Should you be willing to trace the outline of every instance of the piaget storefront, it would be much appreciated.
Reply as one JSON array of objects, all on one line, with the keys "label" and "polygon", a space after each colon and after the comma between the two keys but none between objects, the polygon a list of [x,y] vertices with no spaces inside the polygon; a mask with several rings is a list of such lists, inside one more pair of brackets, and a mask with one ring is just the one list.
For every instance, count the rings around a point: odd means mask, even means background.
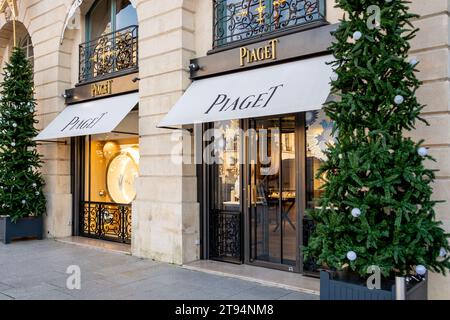
[{"label": "piaget storefront", "polygon": [[295,272],[313,273],[315,268],[314,261],[303,261],[301,247],[306,244],[314,225],[306,215],[307,210],[318,206],[321,182],[316,176],[321,162],[326,159],[325,151],[329,143],[333,143],[333,125],[321,109],[324,103],[331,98],[329,84],[333,69],[326,63],[332,59],[326,49],[331,41],[330,32],[333,26],[324,27],[281,35],[272,35],[263,40],[247,43],[239,41],[233,46],[219,47],[206,56],[190,61],[191,77],[194,81],[183,96],[158,126],[164,128],[173,128],[182,125],[195,124],[198,145],[203,146],[197,151],[199,191],[202,219],[202,258],[206,259],[249,264]]},{"label": "piaget storefront", "polygon": [[40,141],[53,141],[57,139],[71,137],[71,166],[73,201],[73,234],[83,236],[127,243],[131,242],[131,204],[136,196],[135,182],[139,169],[138,88],[138,33],[136,9],[130,1],[112,0],[98,0],[93,3],[86,16],[87,42],[80,45],[79,68],[79,82],[74,88],[67,90],[64,96],[67,107],[40,134],[36,139]]}]

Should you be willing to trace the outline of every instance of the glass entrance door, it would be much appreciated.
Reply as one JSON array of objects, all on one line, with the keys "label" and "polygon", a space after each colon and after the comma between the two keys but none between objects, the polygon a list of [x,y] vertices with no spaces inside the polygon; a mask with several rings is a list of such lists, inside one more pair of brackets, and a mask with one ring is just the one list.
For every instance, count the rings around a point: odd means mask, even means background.
[{"label": "glass entrance door", "polygon": [[241,203],[242,199],[241,176],[241,163],[240,159],[241,149],[240,122],[236,120],[215,123],[213,128],[207,132],[207,139],[212,141],[211,147],[207,150],[209,162],[209,171],[210,187],[209,194],[210,205],[209,212],[209,230],[210,250],[209,255],[211,259],[237,263],[242,263],[242,212]]},{"label": "glass entrance door", "polygon": [[299,250],[298,227],[297,156],[296,117],[292,116],[263,119],[250,120],[251,133],[249,141],[250,145],[248,149],[249,167],[248,199],[250,239],[250,262],[262,264],[270,264],[293,271],[298,271]]}]

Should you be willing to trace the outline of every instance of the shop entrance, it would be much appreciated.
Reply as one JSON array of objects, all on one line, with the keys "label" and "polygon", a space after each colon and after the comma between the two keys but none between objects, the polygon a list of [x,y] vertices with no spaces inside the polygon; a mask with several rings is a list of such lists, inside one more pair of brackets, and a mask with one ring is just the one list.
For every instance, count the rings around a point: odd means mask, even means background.
[{"label": "shop entrance", "polygon": [[[214,136],[211,151],[208,155],[213,156],[213,163],[208,166],[208,179],[211,186],[209,194],[209,230],[210,258],[230,262],[255,264],[294,271],[299,271],[300,262],[299,253],[299,223],[300,209],[298,199],[301,182],[298,173],[300,164],[298,154],[301,149],[298,145],[301,140],[299,138],[300,116],[275,117],[241,121],[235,120],[215,123],[206,134]],[[206,136],[207,141],[211,137]]]},{"label": "shop entrance", "polygon": [[301,185],[299,172],[298,168],[301,164],[297,155],[298,148],[296,143],[299,141],[296,129],[298,120],[296,116],[288,116],[254,120],[250,120],[250,128],[257,138],[250,139],[255,145],[250,148],[249,172],[248,176],[249,180],[247,186],[250,191],[250,199],[248,207],[250,262],[255,264],[270,265],[294,271],[299,269],[299,239],[298,235],[299,225],[299,202],[297,198]]},{"label": "shop entrance", "polygon": [[306,209],[313,209],[319,206],[321,180],[316,175],[322,161],[326,159],[325,153],[328,143],[332,143],[332,123],[321,110],[293,115],[218,122],[205,127],[205,154],[214,157],[213,163],[204,165],[204,204],[207,241],[205,256],[210,259],[238,263],[244,263],[294,272],[315,273],[315,260],[303,261],[301,248],[307,243],[315,224],[305,215]]}]

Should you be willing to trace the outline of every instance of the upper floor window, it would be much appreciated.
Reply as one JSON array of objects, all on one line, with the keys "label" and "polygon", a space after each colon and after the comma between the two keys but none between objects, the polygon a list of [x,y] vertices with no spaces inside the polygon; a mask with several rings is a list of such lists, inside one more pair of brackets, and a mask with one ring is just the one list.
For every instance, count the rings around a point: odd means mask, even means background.
[{"label": "upper floor window", "polygon": [[138,65],[138,22],[136,9],[133,5],[134,1],[124,0],[97,0],[88,13],[86,17],[87,42],[80,45],[80,63],[79,82],[84,82],[99,78],[110,77],[118,73],[127,73],[137,71]]},{"label": "upper floor window", "polygon": [[214,47],[222,46],[237,41],[244,40],[267,34],[285,29],[297,27],[315,21],[324,20],[325,12],[325,0],[214,0]]},{"label": "upper floor window", "polygon": [[25,54],[27,59],[30,63],[33,68],[34,64],[34,51],[32,43],[31,36],[30,35],[26,35],[23,39],[20,40],[19,47],[22,48]]},{"label": "upper floor window", "polygon": [[98,0],[87,14],[87,29],[88,31],[87,40],[94,40],[106,34],[109,34],[130,26],[138,25],[137,13],[132,3],[128,0]]}]

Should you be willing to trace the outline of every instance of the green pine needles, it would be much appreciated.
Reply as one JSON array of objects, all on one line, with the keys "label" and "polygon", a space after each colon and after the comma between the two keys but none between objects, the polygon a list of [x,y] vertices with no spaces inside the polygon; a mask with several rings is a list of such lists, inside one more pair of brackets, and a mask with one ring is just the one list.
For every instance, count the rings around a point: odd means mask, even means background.
[{"label": "green pine needles", "polygon": [[34,99],[33,78],[33,70],[21,48],[14,48],[9,62],[4,69],[4,81],[1,86],[0,97],[0,215],[10,217],[13,222],[25,217],[44,215],[46,208],[46,202],[43,192],[44,180],[38,170],[41,164],[40,156],[37,151],[34,139],[38,133],[34,126],[37,122],[34,117],[36,103]]},{"label": "green pine needles", "polygon": [[[336,144],[330,147],[327,153],[328,158],[317,175],[325,181],[320,207],[310,213],[318,225],[305,251],[306,258],[315,257],[318,264],[332,269],[354,271],[366,277],[369,266],[378,266],[386,277],[413,275],[428,270],[445,274],[450,265],[448,234],[441,228],[441,223],[437,221],[434,208],[437,202],[432,200],[432,184],[435,178],[435,171],[425,168],[424,160],[433,160],[422,145],[423,141],[417,143],[403,135],[414,128],[417,120],[427,122],[419,116],[424,106],[417,101],[415,94],[421,84],[415,76],[417,60],[408,58],[409,42],[417,32],[410,22],[416,15],[409,14],[408,2],[399,0],[337,0],[337,6],[345,11],[345,16],[334,35],[336,40],[331,46],[335,59],[332,65],[336,73],[332,80],[332,92],[340,97],[339,101],[328,103],[324,111],[336,124]],[[380,8],[381,19],[376,28],[367,23],[373,18],[367,8],[376,4]]]}]

